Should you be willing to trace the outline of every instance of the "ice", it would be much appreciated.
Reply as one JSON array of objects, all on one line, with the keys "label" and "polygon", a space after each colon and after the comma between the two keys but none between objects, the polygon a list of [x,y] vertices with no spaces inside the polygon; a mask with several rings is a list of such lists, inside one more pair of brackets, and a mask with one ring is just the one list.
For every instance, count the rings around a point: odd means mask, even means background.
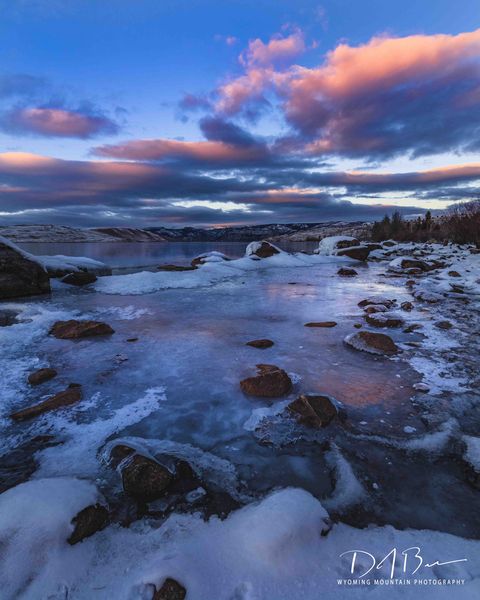
[{"label": "ice", "polygon": [[365,500],[366,496],[365,490],[355,475],[351,466],[342,454],[336,444],[332,444],[331,450],[326,455],[327,462],[333,470],[335,474],[335,488],[332,496],[322,502],[328,510],[343,510],[347,508],[358,504]]}]

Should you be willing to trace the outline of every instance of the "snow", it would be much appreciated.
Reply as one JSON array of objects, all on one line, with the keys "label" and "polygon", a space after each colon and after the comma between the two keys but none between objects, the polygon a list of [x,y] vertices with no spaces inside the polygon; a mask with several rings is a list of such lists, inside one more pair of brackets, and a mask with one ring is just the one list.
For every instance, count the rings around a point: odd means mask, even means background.
[{"label": "snow", "polygon": [[333,469],[335,476],[335,488],[332,496],[323,501],[325,506],[328,510],[342,510],[360,503],[366,499],[366,493],[364,488],[355,475],[351,466],[341,453],[337,445],[333,443],[330,451],[326,453],[327,464]]},{"label": "snow", "polygon": [[465,460],[471,465],[475,472],[480,473],[480,437],[470,436],[465,435],[462,439],[466,446],[466,449],[464,455]]},{"label": "snow", "polygon": [[245,256],[254,256],[256,252],[260,249],[263,243],[267,244],[277,251],[279,254],[284,252],[281,249],[270,242],[259,241],[255,241],[248,244],[245,251]]},{"label": "snow", "polygon": [[338,249],[338,244],[342,242],[351,242],[350,246],[354,246],[358,245],[358,239],[348,236],[337,235],[339,236],[331,236],[323,238],[320,242],[317,251],[318,254],[323,255],[334,255]]},{"label": "snow", "polygon": [[[128,528],[110,526],[72,547],[65,542],[71,530],[70,520],[81,508],[95,501],[97,494],[94,486],[86,482],[66,478],[31,482],[12,489],[1,497],[0,541],[6,552],[0,567],[3,599],[67,598],[74,600],[102,600],[108,598],[119,600],[151,599],[154,584],[158,589],[167,577],[172,577],[184,585],[191,600],[292,600],[318,600],[320,591],[322,598],[363,599],[367,592],[364,585],[352,586],[338,584],[338,580],[359,579],[360,572],[350,573],[351,551],[362,549],[375,557],[378,563],[394,546],[400,551],[417,545],[425,561],[416,576],[402,575],[401,566],[397,565],[393,576],[423,579],[457,578],[465,580],[464,584],[453,587],[442,585],[388,585],[388,598],[417,599],[419,594],[427,600],[451,599],[452,589],[459,600],[472,600],[480,583],[479,542],[430,531],[398,531],[391,527],[370,527],[362,531],[343,524],[331,525],[326,511],[320,502],[304,490],[291,488],[273,492],[260,502],[251,504],[233,513],[224,522],[214,517],[205,522],[195,515],[172,515],[160,528],[141,521]],[[385,598],[385,585],[372,585],[367,587],[369,596],[375,600]],[[388,560],[375,574],[376,579],[390,579],[391,564]],[[461,560],[450,565],[427,567],[426,564],[450,560]],[[372,564],[361,556],[358,565],[364,571]],[[412,554],[406,570],[412,571],[418,565]]]}]

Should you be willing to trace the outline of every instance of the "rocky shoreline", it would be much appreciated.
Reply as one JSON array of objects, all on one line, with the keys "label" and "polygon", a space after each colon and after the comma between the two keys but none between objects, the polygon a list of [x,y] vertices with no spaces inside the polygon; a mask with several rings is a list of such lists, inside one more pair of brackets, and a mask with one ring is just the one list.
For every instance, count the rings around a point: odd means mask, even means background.
[{"label": "rocky shoreline", "polygon": [[[324,391],[310,389],[303,384],[305,373],[292,373],[286,362],[271,363],[268,355],[284,342],[278,335],[244,340],[250,363],[244,366],[245,378],[226,377],[227,390],[243,394],[247,402],[260,403],[246,427],[258,446],[282,452],[295,447],[294,456],[324,456],[332,477],[331,493],[321,500],[337,524],[333,526],[325,512],[321,535],[334,536],[341,522],[360,527],[372,521],[382,525],[381,510],[375,509],[388,501],[387,483],[377,484],[386,474],[374,464],[375,453],[385,446],[400,457],[444,452],[458,467],[464,485],[478,493],[480,466],[474,416],[468,414],[478,404],[472,395],[470,409],[455,403],[455,394],[474,392],[476,333],[465,326],[478,312],[479,257],[474,247],[432,244],[363,243],[351,236],[340,235],[322,239],[315,254],[288,254],[267,240],[250,243],[243,259],[232,259],[216,251],[194,257],[190,268],[160,265],[158,272],[116,276],[100,276],[99,265],[68,265],[68,257],[63,257],[63,268],[53,269],[6,241],[0,241],[0,279],[3,299],[49,294],[69,288],[74,295],[139,294],[206,286],[233,282],[254,272],[331,266],[335,286],[355,286],[370,264],[378,268],[375,272],[380,282],[397,286],[398,294],[368,294],[368,284],[356,291],[356,310],[347,335],[333,313],[324,320],[303,320],[303,327],[313,345],[319,336],[328,336],[329,343],[345,348],[349,359],[378,369],[397,368],[398,361],[410,362],[423,377],[411,386],[411,403],[400,414],[408,414],[413,423],[423,423],[424,432],[409,424],[385,434],[366,430],[356,408]],[[94,540],[119,525],[132,529],[147,519],[162,524],[172,515],[197,514],[208,523],[212,515],[229,523],[264,495],[240,481],[228,486],[216,478],[213,459],[166,444],[160,451],[150,439],[122,437],[122,427],[113,423],[104,440],[100,435],[94,454],[102,473],[98,480],[31,477],[32,471],[11,480],[13,484],[0,497],[6,506],[26,492],[50,499],[68,487],[79,497],[64,514],[59,542],[74,546]],[[53,344],[57,359],[25,373],[25,382],[30,388],[27,399],[17,398],[7,417],[16,428],[25,427],[33,453],[59,450],[70,441],[47,434],[50,416],[65,415],[76,409],[81,424],[83,405],[88,406],[97,391],[84,392],[83,382],[57,389],[70,376],[60,357],[85,343],[95,353],[122,336],[114,348],[134,347],[142,335],[126,338],[122,327],[80,313],[74,318],[48,318],[48,327],[43,329],[37,343]],[[186,573],[174,568],[162,575],[146,574],[140,585],[152,599],[174,600],[186,598],[195,584]],[[5,330],[28,326],[28,316],[20,305],[0,310]],[[129,372],[129,356],[118,352],[109,371],[102,373],[94,360],[90,367],[101,390],[102,377],[109,378],[113,369]],[[357,457],[361,462],[365,444],[375,447],[371,464],[356,465],[357,475],[344,457],[354,444],[361,449]],[[457,335],[469,342],[470,357],[456,346],[443,343]],[[449,375],[446,369],[453,356],[461,360],[460,373]],[[152,411],[157,409],[163,392],[155,391]],[[287,281],[286,286],[297,288],[299,282]],[[62,472],[61,477],[72,477],[70,472]],[[438,358],[437,372],[431,365]]]}]

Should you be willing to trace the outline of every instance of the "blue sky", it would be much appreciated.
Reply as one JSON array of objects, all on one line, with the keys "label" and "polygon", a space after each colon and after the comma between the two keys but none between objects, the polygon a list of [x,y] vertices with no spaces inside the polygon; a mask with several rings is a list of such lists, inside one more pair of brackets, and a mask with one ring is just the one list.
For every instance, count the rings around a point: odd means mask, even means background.
[{"label": "blue sky", "polygon": [[477,0],[463,0],[461,7],[445,0],[412,0],[248,1],[36,0],[1,2],[0,47],[0,221],[4,222],[57,222],[84,225],[218,225],[234,223],[374,219],[394,205],[409,213],[430,207],[439,209],[477,195],[480,170],[480,17]]}]

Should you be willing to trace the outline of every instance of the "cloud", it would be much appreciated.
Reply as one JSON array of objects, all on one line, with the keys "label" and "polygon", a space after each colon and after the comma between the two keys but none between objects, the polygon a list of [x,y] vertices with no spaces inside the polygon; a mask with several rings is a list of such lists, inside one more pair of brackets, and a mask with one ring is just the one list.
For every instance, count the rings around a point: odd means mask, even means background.
[{"label": "cloud", "polygon": [[0,75],[0,99],[18,96],[23,97],[29,97],[34,95],[45,88],[47,85],[46,79],[22,73],[18,74]]},{"label": "cloud", "polygon": [[294,58],[296,51],[302,49],[303,38],[298,34],[264,44],[259,40],[252,41],[241,57],[245,72],[218,87],[216,110],[231,117],[251,112],[255,114],[271,105],[268,98],[273,94],[281,103],[281,110],[292,131],[289,138],[298,148],[312,155],[334,154],[343,156],[386,159],[405,152],[414,157],[452,151],[477,151],[480,147],[480,29],[456,35],[414,35],[401,38],[378,36],[361,46],[351,46],[343,42],[327,54],[322,64],[314,68],[307,68],[296,65],[285,67],[274,63],[281,57]]},{"label": "cloud", "polygon": [[71,137],[85,139],[101,134],[116,134],[120,128],[116,123],[104,115],[89,113],[61,108],[34,108],[15,108],[3,114],[0,119],[0,128],[7,133],[25,135],[34,135],[48,137]]},{"label": "cloud", "polygon": [[[203,225],[229,223],[318,222],[333,220],[375,219],[391,209],[388,199],[380,195],[385,192],[392,194],[399,190],[408,190],[412,196],[399,195],[406,199],[402,212],[419,212],[414,208],[417,197],[439,199],[445,186],[446,198],[468,197],[476,190],[480,191],[480,162],[408,173],[336,172],[315,172],[293,168],[247,165],[241,170],[226,170],[220,174],[202,165],[195,169],[182,163],[167,164],[96,160],[84,161],[63,160],[25,153],[0,153],[0,219],[11,222],[68,222],[92,226],[106,224],[133,224],[146,227],[164,223],[190,225]],[[378,206],[357,205],[354,200],[357,193],[365,197],[372,192],[378,199]]]},{"label": "cloud", "polygon": [[240,63],[246,67],[258,66],[265,67],[271,67],[275,65],[290,63],[305,51],[305,45],[304,36],[301,30],[297,29],[292,34],[285,37],[278,35],[272,37],[266,44],[259,39],[251,40],[248,45],[247,49],[240,54],[239,59]]}]

